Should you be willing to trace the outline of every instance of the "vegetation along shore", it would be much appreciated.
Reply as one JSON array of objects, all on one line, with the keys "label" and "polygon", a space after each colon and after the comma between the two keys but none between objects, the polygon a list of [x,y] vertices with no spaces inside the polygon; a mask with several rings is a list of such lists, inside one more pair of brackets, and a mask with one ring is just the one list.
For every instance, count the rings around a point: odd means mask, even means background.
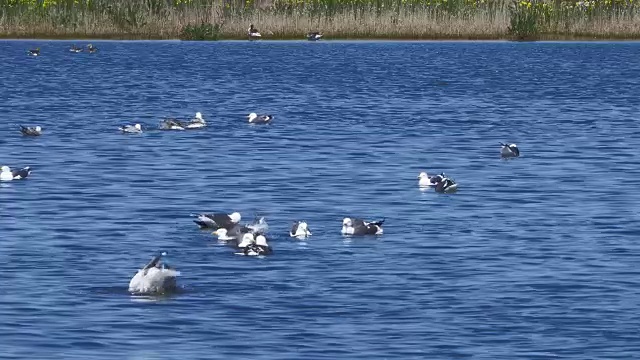
[{"label": "vegetation along shore", "polygon": [[509,39],[513,40],[640,39],[640,0],[616,0],[580,1],[548,0],[544,1],[526,0],[511,1],[503,0],[171,0],[0,0],[0,37],[4,38],[103,39],[172,39],[195,40],[247,39],[248,24],[254,24],[264,39],[303,39],[309,31],[321,31],[326,39]]}]

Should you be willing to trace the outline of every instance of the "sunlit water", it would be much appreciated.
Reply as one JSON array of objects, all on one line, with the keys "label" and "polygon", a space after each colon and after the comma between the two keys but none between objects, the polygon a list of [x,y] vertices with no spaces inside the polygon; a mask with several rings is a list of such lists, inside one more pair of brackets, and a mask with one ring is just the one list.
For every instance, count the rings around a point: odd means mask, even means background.
[{"label": "sunlit water", "polygon": [[[30,179],[0,184],[0,349],[2,358],[111,359],[354,359],[617,359],[638,357],[639,292],[638,237],[640,228],[638,90],[640,43],[605,43],[217,42],[95,42],[99,53],[69,53],[70,42],[0,41],[0,165],[33,167]],[[258,214],[268,218],[274,254],[263,259],[239,256],[194,225],[188,214],[204,211],[240,211],[247,222]],[[133,297],[126,292],[129,280],[159,249],[168,251],[168,261],[180,271],[181,292],[161,298]],[[189,117],[200,110],[211,126],[201,131],[169,132],[149,131],[139,136],[122,135],[117,129],[121,124],[140,122],[153,129],[164,116]],[[347,240],[340,235],[341,219],[346,216],[386,220],[384,236]],[[460,184],[458,194],[442,195],[418,190],[416,176],[421,171],[448,173]],[[289,239],[287,232],[294,219],[306,219],[314,235],[304,243]],[[517,142],[523,156],[507,162],[499,159],[499,141]],[[248,126],[245,116],[250,112],[274,114],[272,126]],[[17,124],[43,126],[44,136],[23,139]],[[26,49],[40,46],[42,57],[27,57]]]}]

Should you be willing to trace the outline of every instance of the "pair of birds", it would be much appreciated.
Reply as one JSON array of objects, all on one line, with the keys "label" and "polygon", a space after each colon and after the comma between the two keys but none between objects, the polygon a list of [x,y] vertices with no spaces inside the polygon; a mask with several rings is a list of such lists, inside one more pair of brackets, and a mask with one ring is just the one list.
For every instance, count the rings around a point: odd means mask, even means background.
[{"label": "pair of birds", "polygon": [[[75,43],[69,50],[70,52],[75,53],[79,53],[83,51],[84,49],[80,47],[80,48],[75,46]],[[97,51],[97,48],[92,45],[93,44],[88,44],[87,46],[87,50],[89,53],[93,53]]]},{"label": "pair of birds", "polygon": [[21,133],[25,136],[38,136],[42,135],[42,128],[39,126],[31,127],[27,127],[20,125],[20,129]]},{"label": "pair of birds", "polygon": [[17,170],[11,170],[11,168],[7,166],[2,166],[0,169],[0,181],[9,181],[25,179],[32,173],[30,167],[25,167],[21,169]]},{"label": "pair of birds", "polygon": [[429,176],[426,172],[422,172],[418,175],[419,183],[420,188],[434,188],[435,191],[439,193],[452,193],[457,191],[458,186],[456,182],[452,179],[448,177],[443,173],[433,176]]},{"label": "pair of birds", "polygon": [[[257,28],[255,28],[253,24],[250,24],[250,28],[247,30],[248,34],[249,40],[255,40],[263,38]],[[320,40],[323,36],[323,34],[319,32],[309,32],[306,36],[309,41],[315,41]]]},{"label": "pair of birds", "polygon": [[[175,130],[196,129],[206,127],[206,122],[202,116],[201,112],[197,112],[194,117],[188,123],[175,119],[167,119],[163,120],[160,124],[159,129],[164,130]],[[119,130],[124,133],[137,134],[142,133],[143,131],[141,124],[137,123],[133,125],[128,124],[120,127]]]}]

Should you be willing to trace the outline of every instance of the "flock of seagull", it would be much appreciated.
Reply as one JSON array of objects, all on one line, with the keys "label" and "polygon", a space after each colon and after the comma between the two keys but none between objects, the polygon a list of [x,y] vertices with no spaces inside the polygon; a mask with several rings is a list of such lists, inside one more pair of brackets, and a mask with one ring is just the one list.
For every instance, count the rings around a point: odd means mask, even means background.
[{"label": "flock of seagull", "polygon": [[[241,215],[237,211],[230,214],[222,213],[211,213],[191,214],[196,218],[194,221],[200,229],[210,231],[218,240],[231,246],[237,255],[254,256],[265,256],[274,253],[267,239],[268,224],[263,216],[250,224],[241,224]],[[162,252],[153,257],[151,261],[138,271],[130,281],[128,290],[133,294],[151,295],[170,292],[176,289],[179,272],[162,261],[167,252]],[[375,221],[347,217],[343,219],[341,233],[346,236],[382,235],[384,219]],[[425,171],[418,174],[418,184],[421,189],[432,189],[438,193],[455,193],[459,186],[454,180],[443,173],[430,177]],[[192,119],[180,120],[176,118],[165,118],[159,123],[158,130],[178,131],[205,128],[207,123],[202,114],[198,111]],[[13,170],[7,166],[1,166],[0,181],[25,180],[31,173],[30,167]],[[305,239],[312,234],[306,221],[294,221],[288,236],[299,239]],[[268,125],[272,123],[274,116],[267,114],[252,113],[246,116],[248,124],[261,125]],[[515,143],[501,143],[500,153],[503,158],[520,157],[520,151]],[[125,134],[141,134],[146,130],[140,123],[122,125],[117,129]],[[31,127],[19,125],[22,136],[37,137],[43,135],[43,129],[39,126]],[[248,31],[249,37],[260,38],[260,34],[252,24]],[[308,39],[317,40],[323,36],[319,33],[308,33]],[[74,46],[69,51],[76,53],[84,50]],[[98,50],[89,44],[86,49],[91,53]],[[39,49],[29,51],[30,55],[39,56]]]},{"label": "flock of seagull", "polygon": [[[249,40],[258,40],[262,38],[262,36],[256,27],[252,24],[250,24],[250,26],[248,30],[247,29],[247,33]],[[320,32],[308,32],[306,35],[307,40],[312,41],[317,41],[321,39],[324,35]]]}]

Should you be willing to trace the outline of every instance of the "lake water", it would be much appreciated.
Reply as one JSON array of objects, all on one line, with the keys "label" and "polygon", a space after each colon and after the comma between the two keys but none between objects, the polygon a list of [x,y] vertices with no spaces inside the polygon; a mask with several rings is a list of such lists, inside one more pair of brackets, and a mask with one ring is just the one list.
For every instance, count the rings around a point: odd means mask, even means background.
[{"label": "lake water", "polygon": [[[640,43],[306,42],[93,42],[99,53],[69,53],[70,41],[0,41],[0,165],[33,167],[29,180],[0,184],[0,347],[3,359],[464,359],[637,359],[640,354],[640,268],[638,260],[640,226],[639,157],[640,138],[638,85]],[[247,222],[260,214],[269,221],[274,255],[265,258],[241,257],[195,226],[191,212],[240,211]],[[179,294],[159,299],[139,299],[126,293],[129,279],[159,250],[168,250],[168,261],[181,272]],[[164,116],[190,117],[200,110],[211,126],[201,131],[170,132],[148,131],[140,136],[123,135],[116,130],[121,124],[138,122],[153,129]],[[386,220],[384,236],[346,239],[339,233],[344,216]],[[447,173],[459,183],[459,191],[451,196],[418,190],[418,172]],[[294,219],[306,219],[314,235],[305,243],[288,238],[288,229]],[[518,143],[522,157],[508,161],[499,159],[500,141]],[[245,118],[249,112],[274,114],[272,126],[249,126]],[[17,125],[42,125],[44,136],[23,139]],[[38,59],[25,54],[32,47],[42,48]]]}]

